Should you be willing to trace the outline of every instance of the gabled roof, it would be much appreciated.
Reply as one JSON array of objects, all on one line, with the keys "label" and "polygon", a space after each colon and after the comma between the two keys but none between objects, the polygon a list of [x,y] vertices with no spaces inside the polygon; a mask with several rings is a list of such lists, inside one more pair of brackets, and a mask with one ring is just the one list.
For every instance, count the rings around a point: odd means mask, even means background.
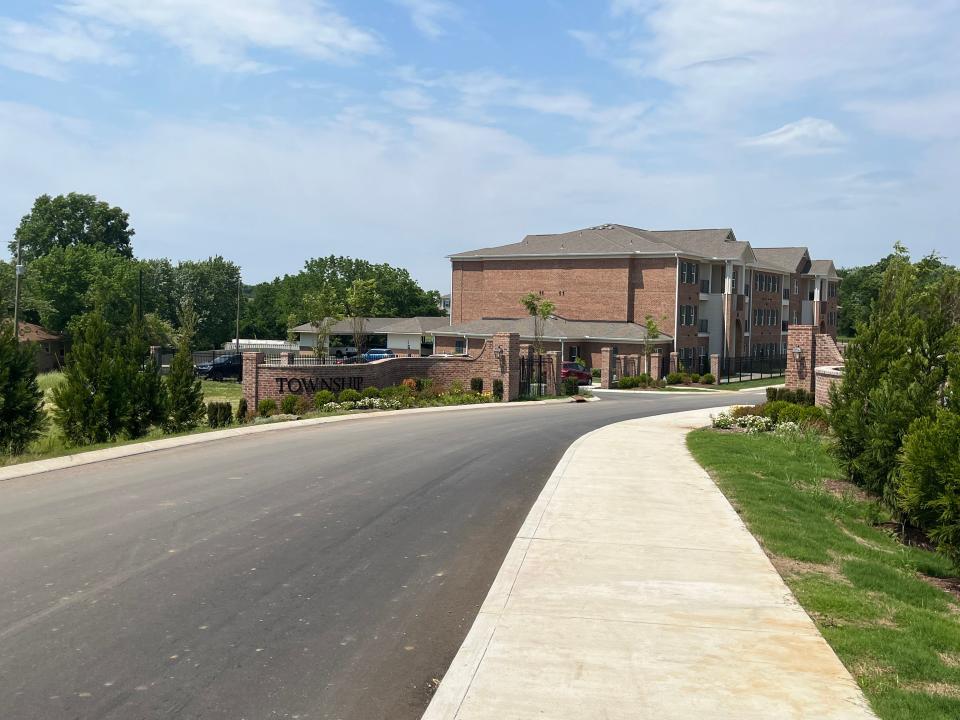
[{"label": "gabled roof", "polygon": [[809,255],[807,247],[775,247],[763,248],[755,247],[753,250],[759,264],[765,267],[781,271],[785,273],[801,273],[805,271],[809,261]]},{"label": "gabled roof", "polygon": [[746,255],[752,260],[749,243],[737,241],[731,228],[687,230],[653,231],[617,224],[606,224],[564,233],[526,236],[521,242],[452,254],[450,259],[472,259],[502,257],[547,257],[665,255],[686,254],[704,258],[739,259]]},{"label": "gabled roof", "polygon": [[825,276],[831,278],[835,278],[839,277],[836,271],[834,264],[832,260],[813,260],[809,269],[806,274],[809,275]]},{"label": "gabled roof", "polygon": [[[544,340],[595,340],[629,342],[643,342],[647,336],[646,327],[635,323],[607,321],[577,321],[553,316],[544,322],[543,336]],[[489,337],[500,332],[517,332],[523,340],[532,340],[535,336],[533,317],[519,318],[488,318],[471,321],[434,330],[433,334],[438,336],[473,337]],[[662,333],[652,342],[659,343],[672,342],[673,337]]]},{"label": "gabled roof", "polygon": [[61,333],[48,330],[39,325],[32,323],[20,321],[19,326],[19,336],[22,342],[48,342],[66,340],[65,336]]},{"label": "gabled roof", "polygon": [[450,326],[450,317],[424,316],[416,317],[401,319],[385,327],[382,331],[388,334],[419,334],[417,335],[429,334],[436,329]]}]

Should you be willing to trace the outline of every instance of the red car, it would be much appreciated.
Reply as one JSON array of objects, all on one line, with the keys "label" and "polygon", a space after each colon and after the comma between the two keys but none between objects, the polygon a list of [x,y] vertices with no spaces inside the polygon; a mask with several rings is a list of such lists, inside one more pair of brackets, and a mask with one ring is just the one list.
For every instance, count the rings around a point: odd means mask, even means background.
[{"label": "red car", "polygon": [[578,385],[590,385],[592,381],[592,376],[590,371],[578,363],[574,362],[563,362],[561,370],[561,379],[566,380],[570,378],[576,379]]}]

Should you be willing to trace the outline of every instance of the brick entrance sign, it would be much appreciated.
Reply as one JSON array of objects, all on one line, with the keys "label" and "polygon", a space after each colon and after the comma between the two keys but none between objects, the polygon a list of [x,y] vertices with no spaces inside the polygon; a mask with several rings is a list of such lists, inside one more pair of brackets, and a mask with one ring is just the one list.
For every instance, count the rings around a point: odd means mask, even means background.
[{"label": "brick entrance sign", "polygon": [[432,380],[439,390],[446,391],[456,381],[469,390],[471,378],[483,378],[485,393],[492,390],[494,380],[502,380],[504,388],[504,401],[515,400],[519,394],[519,334],[502,332],[486,342],[476,355],[467,357],[436,357],[394,358],[359,364],[329,365],[293,365],[293,355],[284,352],[278,363],[267,364],[263,353],[251,352],[243,353],[243,394],[250,408],[255,408],[261,399],[271,398],[279,402],[285,395],[310,396],[323,389],[335,392],[349,388],[361,391],[366,387],[374,386],[380,388],[399,384],[406,378],[424,378]]},{"label": "brick entrance sign", "polygon": [[803,389],[815,395],[817,405],[825,405],[829,403],[829,388],[842,377],[843,357],[835,341],[830,335],[820,332],[815,325],[790,325],[788,332],[787,363],[785,377],[785,386],[790,389]]}]

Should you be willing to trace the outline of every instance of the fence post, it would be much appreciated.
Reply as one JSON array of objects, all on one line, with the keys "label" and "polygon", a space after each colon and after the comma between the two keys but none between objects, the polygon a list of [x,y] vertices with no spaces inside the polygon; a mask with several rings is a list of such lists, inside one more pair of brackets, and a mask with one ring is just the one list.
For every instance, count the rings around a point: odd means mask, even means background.
[{"label": "fence post", "polygon": [[503,383],[503,402],[515,401],[519,395],[520,371],[520,346],[518,333],[496,333],[492,339],[492,348],[496,368],[491,377],[491,388],[493,379],[500,379]]},{"label": "fence post", "polygon": [[244,352],[242,355],[242,390],[243,396],[247,401],[248,409],[255,412],[259,399],[259,384],[258,379],[259,365],[263,363],[265,355],[261,352]]},{"label": "fence post", "polygon": [[679,356],[678,352],[674,351],[670,353],[669,360],[669,370],[670,374],[678,372],[678,360]]},{"label": "fence post", "polygon": [[553,391],[551,394],[558,396],[562,394],[561,379],[561,355],[559,351],[548,351],[546,354],[548,361],[549,372],[553,375]]},{"label": "fence post", "polygon": [[714,384],[720,384],[720,356],[717,354],[710,354],[710,371],[714,378]]},{"label": "fence post", "polygon": [[281,352],[279,355],[279,365],[293,365],[293,354],[290,352]]}]

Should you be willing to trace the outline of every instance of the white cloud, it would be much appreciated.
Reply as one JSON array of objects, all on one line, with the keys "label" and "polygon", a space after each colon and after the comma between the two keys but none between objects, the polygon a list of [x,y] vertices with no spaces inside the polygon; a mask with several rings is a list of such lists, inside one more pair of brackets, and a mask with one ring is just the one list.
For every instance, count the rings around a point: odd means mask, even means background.
[{"label": "white cloud", "polygon": [[392,1],[408,10],[413,24],[421,33],[430,38],[436,38],[445,34],[442,22],[455,19],[459,16],[459,8],[444,0],[394,0]]},{"label": "white cloud", "polygon": [[383,92],[382,97],[392,104],[402,109],[407,110],[421,111],[430,108],[434,103],[433,99],[422,90],[416,87],[406,87]]},{"label": "white cloud", "polygon": [[919,95],[907,98],[889,98],[855,101],[848,104],[847,108],[864,116],[868,124],[879,132],[920,140],[953,140],[960,139],[960,91],[951,90]]},{"label": "white cloud", "polygon": [[185,52],[198,63],[232,71],[255,72],[272,69],[270,65],[249,56],[254,50],[282,50],[301,57],[326,61],[342,61],[378,51],[380,43],[372,33],[356,26],[320,0],[214,0],[148,0],[69,0],[60,8],[72,17],[86,18],[120,29],[156,34]]},{"label": "white cloud", "polygon": [[74,63],[121,64],[128,61],[127,57],[111,48],[109,32],[101,28],[62,17],[57,17],[45,24],[23,22],[0,17],[0,63],[15,70],[53,79],[64,80],[68,74],[67,66]]},{"label": "white cloud", "polygon": [[788,154],[817,154],[835,151],[846,139],[843,133],[831,122],[818,118],[806,117],[761,135],[744,140],[742,144],[746,146],[775,149]]}]

